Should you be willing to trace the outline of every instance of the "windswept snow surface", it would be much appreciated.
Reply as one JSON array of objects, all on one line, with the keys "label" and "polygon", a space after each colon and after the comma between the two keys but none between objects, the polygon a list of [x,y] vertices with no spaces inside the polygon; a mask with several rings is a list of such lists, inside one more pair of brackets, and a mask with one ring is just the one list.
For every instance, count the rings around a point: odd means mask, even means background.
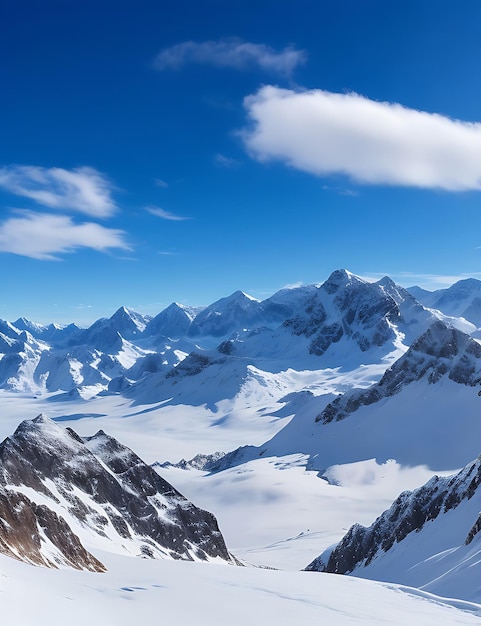
[{"label": "windswept snow surface", "polygon": [[104,574],[87,574],[80,572],[39,569],[0,556],[0,590],[3,616],[19,626],[62,626],[67,622],[72,626],[84,626],[88,624],[114,624],[120,626],[151,622],[159,617],[164,624],[199,624],[203,626],[244,626],[248,624],[273,624],[287,626],[297,623],[324,623],[333,626],[405,626],[410,623],[426,626],[473,626],[480,623],[481,605],[443,599],[413,590],[353,578],[303,572],[284,572],[261,569],[135,559],[105,553],[100,555],[110,571]]}]

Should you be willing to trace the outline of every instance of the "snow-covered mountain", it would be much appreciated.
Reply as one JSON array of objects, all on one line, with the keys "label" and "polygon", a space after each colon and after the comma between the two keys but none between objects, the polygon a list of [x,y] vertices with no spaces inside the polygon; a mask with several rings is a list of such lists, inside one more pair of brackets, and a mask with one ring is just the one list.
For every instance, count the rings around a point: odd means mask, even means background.
[{"label": "snow-covered mountain", "polygon": [[125,339],[129,340],[140,336],[144,331],[151,318],[142,315],[126,307],[121,307],[109,318],[101,318],[95,322],[88,328],[74,336],[70,342],[71,345],[88,345],[102,350],[108,352],[118,351],[121,346],[121,340]]},{"label": "snow-covered mountain", "polygon": [[202,309],[187,306],[174,302],[152,319],[150,321],[144,329],[144,336],[148,337],[153,336],[167,337],[171,339],[178,339],[187,335],[192,322],[196,316]]},{"label": "snow-covered mountain", "polygon": [[230,334],[233,332],[255,327],[261,322],[261,317],[260,313],[261,309],[260,302],[254,298],[241,291],[237,291],[232,294],[215,302],[201,311],[193,320],[188,332],[189,335],[193,337],[201,336],[222,337]]},{"label": "snow-covered mountain", "polygon": [[129,449],[102,431],[93,436],[82,439],[71,429],[64,429],[42,414],[33,420],[22,422],[13,435],[0,444],[0,552],[33,563],[53,566],[67,565],[101,571],[103,566],[83,548],[83,544],[111,551],[146,557],[197,560],[221,559],[227,562],[232,562],[214,516],[192,504]]},{"label": "snow-covered mountain", "polygon": [[[406,465],[427,465],[434,470],[447,470],[461,466],[476,454],[481,431],[478,417],[481,406],[478,390],[481,385],[481,345],[464,333],[437,321],[411,345],[408,351],[389,368],[378,382],[365,388],[349,390],[333,399],[329,394],[317,396],[306,390],[291,394],[279,399],[285,405],[280,414],[294,415],[293,419],[271,439],[258,446],[244,446],[218,458],[205,457],[203,468],[208,471],[221,471],[261,457],[283,456],[296,453],[309,455],[308,468],[324,471],[334,465],[359,462],[374,458],[381,464],[392,458]],[[232,384],[236,378],[228,375],[228,379]]]},{"label": "snow-covered mountain", "polygon": [[28,331],[32,336],[45,342],[46,342],[52,346],[60,346],[65,344],[75,335],[81,331],[81,328],[77,325],[73,323],[66,325],[60,325],[53,323],[46,326],[38,324],[29,320],[24,317],[20,317],[12,324],[16,329]]},{"label": "snow-covered mountain", "polygon": [[[151,319],[123,307],[109,318],[96,321],[90,328],[39,326],[21,317],[16,323],[0,322],[0,385],[3,402],[2,437],[14,429],[25,410],[48,411],[56,421],[42,417],[22,424],[0,447],[0,552],[31,563],[99,571],[124,555],[159,556],[168,559],[233,562],[213,516],[204,511],[213,511],[236,555],[246,562],[283,569],[299,569],[340,538],[356,520],[367,528],[402,490],[415,490],[435,473],[452,474],[480,452],[481,350],[474,323],[447,310],[427,305],[387,277],[372,283],[339,269],[323,283],[283,289],[261,302],[239,291],[201,311],[175,303]],[[477,486],[481,472],[479,459],[454,479],[438,478],[411,495],[403,494],[382,524],[355,536],[360,548],[371,550],[365,560],[354,565],[355,575],[402,582],[476,601],[481,599],[473,584],[465,592],[453,583],[476,571],[480,531]],[[108,593],[134,594],[128,566]],[[354,559],[353,541],[338,562]],[[318,586],[312,574],[302,574],[305,585]],[[171,484],[202,507],[191,505]],[[284,594],[292,579],[286,576]],[[144,463],[131,449],[153,465]]]},{"label": "snow-covered mountain", "polygon": [[344,270],[337,270],[323,284],[285,290],[260,303],[259,308],[268,310],[274,300],[283,300],[283,312],[290,314],[278,325],[265,326],[232,337],[222,344],[222,350],[233,355],[253,358],[260,367],[266,367],[271,371],[288,367],[315,369],[330,367],[355,368],[364,363],[380,362],[406,350],[411,341],[438,319],[443,319],[464,331],[470,332],[475,330],[474,325],[456,318],[450,318],[438,312],[428,310],[416,301],[414,297],[387,277],[376,283],[369,283]]},{"label": "snow-covered mountain", "polygon": [[448,315],[458,317],[462,317],[479,327],[481,326],[481,281],[473,278],[469,278],[458,281],[448,288],[438,290],[431,292],[415,287],[409,288],[409,291],[424,305],[430,308],[437,309]]},{"label": "snow-covered mountain", "polygon": [[325,423],[342,420],[363,405],[370,405],[397,394],[410,384],[424,379],[429,385],[438,383],[444,378],[469,387],[481,385],[481,345],[464,333],[456,329],[448,327],[442,322],[438,321],[417,339],[412,344],[407,352],[387,370],[379,382],[366,390],[353,391],[339,397],[327,406],[315,420]]},{"label": "snow-covered mountain", "polygon": [[[386,277],[376,283],[369,283],[344,270],[337,270],[324,283],[283,289],[261,302],[239,291],[201,310],[174,303],[151,319],[125,307],[119,308],[111,317],[98,320],[85,330],[77,327],[41,326],[21,317],[16,321],[20,328],[7,322],[0,322],[0,354],[5,355],[0,362],[0,387],[39,393],[61,391],[69,392],[75,387],[84,389],[88,397],[109,390],[119,393],[126,385],[110,382],[123,377],[131,384],[161,371],[166,376],[190,353],[212,352],[216,347],[221,354],[248,360],[246,364],[274,374],[291,368],[303,371],[335,367],[353,369],[364,363],[389,363],[436,319],[442,319],[468,333],[476,329],[469,322],[427,309],[410,294]],[[152,379],[155,387],[159,381]]]},{"label": "snow-covered mountain", "polygon": [[350,573],[356,576],[405,584],[417,587],[445,596],[472,597],[479,592],[479,576],[481,549],[481,516],[480,511],[481,456],[453,477],[433,477],[428,483],[412,492],[404,492],[394,502],[369,528],[357,524],[352,527],[338,545],[319,556],[306,568],[311,571],[319,571],[343,574]]}]

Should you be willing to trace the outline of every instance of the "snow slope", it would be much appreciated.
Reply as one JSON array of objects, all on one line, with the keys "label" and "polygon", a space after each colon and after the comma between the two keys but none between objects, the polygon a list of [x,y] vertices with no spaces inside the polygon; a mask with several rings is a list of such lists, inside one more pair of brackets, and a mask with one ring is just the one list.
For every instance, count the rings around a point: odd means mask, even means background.
[{"label": "snow slope", "polygon": [[101,554],[109,570],[104,574],[38,569],[0,556],[0,589],[2,600],[2,615],[20,626],[64,626],[66,618],[71,626],[83,626],[87,623],[126,626],[139,623],[151,623],[154,616],[160,616],[164,623],[221,626],[244,626],[249,623],[289,626],[295,623],[325,623],[331,626],[405,626],[407,622],[427,626],[472,626],[479,624],[481,605],[434,597],[414,590],[363,580],[326,574],[318,575],[306,572],[286,572],[195,563],[153,561]]}]

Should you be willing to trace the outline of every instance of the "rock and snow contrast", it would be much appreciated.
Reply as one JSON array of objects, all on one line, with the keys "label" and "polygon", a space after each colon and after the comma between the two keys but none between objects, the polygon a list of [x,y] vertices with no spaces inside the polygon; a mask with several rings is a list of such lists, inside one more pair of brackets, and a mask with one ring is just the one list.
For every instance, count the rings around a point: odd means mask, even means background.
[{"label": "rock and snow contrast", "polygon": [[15,432],[0,445],[0,482],[2,509],[0,516],[0,552],[33,563],[54,566],[64,565],[102,571],[104,566],[86,551],[79,539],[102,549],[144,557],[198,560],[220,559],[228,562],[232,561],[213,515],[194,506],[134,453],[101,430],[96,435],[82,439],[70,428],[65,429],[40,414],[35,420],[22,422]]},{"label": "rock and snow contrast", "polygon": [[[229,621],[240,625],[266,611],[281,625],[296,619],[324,619],[333,624],[380,624],[387,619],[403,625],[415,614],[419,624],[466,624],[479,622],[481,594],[476,583],[481,562],[478,482],[481,433],[481,348],[476,310],[477,281],[463,281],[444,293],[402,288],[387,277],[369,283],[346,270],[337,270],[323,283],[285,289],[260,302],[240,290],[202,309],[174,303],[150,319],[125,307],[84,329],[75,326],[39,325],[24,318],[0,324],[0,436],[7,437],[0,447],[0,586],[3,608],[30,584],[45,594],[51,579],[64,602],[91,603],[93,595],[119,625],[151,615],[161,601],[182,622],[224,623],[228,605],[244,605]],[[181,601],[187,586],[201,594],[191,608]],[[50,578],[35,564],[61,569],[63,578]],[[343,576],[299,571],[312,561],[312,569],[351,574]],[[128,597],[131,613],[119,611],[119,602]],[[85,581],[79,591],[73,581]]]},{"label": "rock and snow contrast", "polygon": [[409,293],[386,278],[371,284],[344,270],[337,270],[324,283],[282,290],[261,302],[239,291],[200,310],[174,303],[152,319],[122,306],[110,318],[97,320],[86,330],[72,324],[63,328],[57,325],[41,326],[21,317],[14,323],[0,322],[0,388],[38,393],[60,391],[68,392],[76,386],[87,398],[107,390],[112,379],[124,377],[134,384],[151,372],[140,363],[153,355],[166,371],[177,365],[191,352],[206,351],[209,359],[212,352],[240,358],[264,371],[277,372],[290,368],[315,370],[330,367],[354,368],[366,362],[378,362],[402,351],[435,320],[441,319],[465,332],[475,332],[475,325],[461,318],[451,318],[444,313],[424,307]]},{"label": "rock and snow contrast", "polygon": [[368,528],[357,524],[353,526],[339,544],[315,559],[306,569],[312,571],[320,571],[343,574],[350,573],[356,576],[404,584],[445,596],[477,596],[479,592],[479,573],[481,517],[480,508],[481,456],[453,476],[444,478],[436,476],[415,491],[402,493],[386,511]]}]

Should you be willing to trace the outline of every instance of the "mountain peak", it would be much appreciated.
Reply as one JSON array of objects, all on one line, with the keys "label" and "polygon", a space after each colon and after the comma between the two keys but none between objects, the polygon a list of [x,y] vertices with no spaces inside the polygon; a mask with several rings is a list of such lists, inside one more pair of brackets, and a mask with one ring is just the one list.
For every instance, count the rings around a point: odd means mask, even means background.
[{"label": "mountain peak", "polygon": [[346,286],[353,283],[364,283],[364,281],[357,276],[345,269],[339,269],[332,272],[328,279],[321,285],[329,294],[333,294],[341,287]]},{"label": "mountain peak", "polygon": [[221,299],[225,301],[231,303],[239,301],[245,301],[260,302],[255,298],[253,297],[241,290],[236,290],[235,292],[223,299]]},{"label": "mountain peak", "polygon": [[114,320],[125,319],[130,320],[136,323],[139,321],[145,323],[143,316],[132,309],[125,306],[121,306],[111,317],[110,320]]},{"label": "mountain peak", "polygon": [[[90,438],[81,439],[73,430],[61,427],[42,413],[35,419],[22,422],[13,435],[0,444],[0,520],[5,497],[15,507],[25,488],[42,496],[41,510],[29,501],[23,503],[31,509],[31,517],[25,520],[14,518],[14,528],[0,524],[0,552],[6,553],[5,546],[12,546],[15,554],[22,554],[11,537],[14,533],[24,553],[32,541],[37,545],[35,563],[50,565],[52,550],[62,551],[62,537],[74,537],[70,524],[104,543],[107,550],[112,541],[128,553],[150,557],[201,560],[219,557],[225,561],[232,562],[214,517],[209,513],[197,508],[146,464],[130,449],[102,431]],[[67,548],[60,562],[75,566],[84,567],[85,558],[79,563],[74,549]],[[22,523],[34,520],[32,516],[38,519],[26,535],[22,538]],[[44,543],[42,531],[42,527],[53,544],[52,549]],[[54,511],[60,509],[65,520],[60,523]],[[94,561],[90,567],[104,568],[99,562]],[[48,517],[48,528],[43,521]]]},{"label": "mountain peak", "polygon": [[386,287],[386,286],[391,287],[397,287],[397,284],[387,275],[383,277],[377,282],[378,285]]}]

